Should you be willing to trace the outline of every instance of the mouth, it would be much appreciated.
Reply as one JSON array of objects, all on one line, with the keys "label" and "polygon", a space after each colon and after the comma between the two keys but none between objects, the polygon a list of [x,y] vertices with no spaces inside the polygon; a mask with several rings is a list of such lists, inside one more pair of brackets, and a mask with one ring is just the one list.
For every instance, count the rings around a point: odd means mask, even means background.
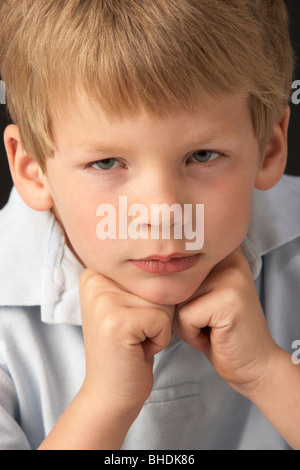
[{"label": "mouth", "polygon": [[159,255],[152,255],[146,258],[135,260],[131,260],[129,261],[142,271],[154,274],[172,274],[182,272],[187,270],[194,266],[200,258],[201,254],[189,255],[177,253],[172,254],[163,256]]}]

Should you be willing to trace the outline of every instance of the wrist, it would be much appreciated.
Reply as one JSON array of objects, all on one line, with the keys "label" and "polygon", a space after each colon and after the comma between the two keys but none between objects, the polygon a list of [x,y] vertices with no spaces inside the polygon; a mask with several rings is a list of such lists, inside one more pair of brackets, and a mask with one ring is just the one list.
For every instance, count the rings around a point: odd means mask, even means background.
[{"label": "wrist", "polygon": [[117,450],[121,448],[127,433],[136,416],[131,413],[122,412],[114,407],[114,403],[107,397],[102,398],[99,393],[97,400],[83,386],[64,412],[54,427],[38,449],[43,450]]},{"label": "wrist", "polygon": [[285,351],[274,342],[273,346],[265,357],[261,359],[256,375],[256,379],[245,388],[242,393],[243,395],[255,404],[259,405],[260,403],[274,389],[275,384],[282,379],[280,379],[282,371],[286,366],[287,362],[290,362],[290,358],[287,352]]},{"label": "wrist", "polygon": [[115,426],[120,428],[124,428],[127,432],[132,423],[135,421],[143,405],[138,406],[135,404],[128,404],[126,400],[122,401],[118,399],[108,391],[103,392],[100,390],[91,390],[83,384],[76,397],[77,403],[87,415],[91,416],[93,422],[100,423],[103,421],[103,417]]},{"label": "wrist", "polygon": [[257,407],[264,415],[283,438],[293,449],[300,449],[300,441],[298,425],[300,418],[299,396],[300,392],[300,366],[293,364],[291,355],[277,346],[277,350],[269,364],[264,375],[251,392],[246,395]]},{"label": "wrist", "polygon": [[281,348],[271,339],[266,346],[264,351],[257,355],[257,358],[248,363],[242,372],[243,379],[233,383],[229,380],[229,384],[239,393],[254,403],[259,400],[261,396],[264,396],[270,385],[272,383],[278,372],[278,365],[282,363],[282,356],[286,359],[286,352]]}]

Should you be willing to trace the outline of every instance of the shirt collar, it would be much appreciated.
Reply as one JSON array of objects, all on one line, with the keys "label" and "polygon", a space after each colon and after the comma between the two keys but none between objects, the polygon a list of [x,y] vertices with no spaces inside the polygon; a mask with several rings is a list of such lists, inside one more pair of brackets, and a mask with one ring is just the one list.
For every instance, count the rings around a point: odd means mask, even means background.
[{"label": "shirt collar", "polygon": [[51,211],[37,212],[28,207],[23,201],[17,192],[16,188],[13,188],[8,203],[0,212],[0,277],[1,281],[0,288],[0,306],[28,307],[40,305],[42,322],[51,323],[63,323],[81,325],[81,319],[78,284],[80,275],[84,268],[65,243],[64,232]]},{"label": "shirt collar", "polygon": [[46,323],[63,323],[77,325],[81,325],[80,297],[79,296],[79,278],[84,268],[71,251],[65,241],[64,233],[60,225],[52,214],[46,244],[46,251],[43,265],[41,269],[41,319]]},{"label": "shirt collar", "polygon": [[250,224],[247,235],[242,245],[243,250],[252,270],[253,278],[257,279],[261,270],[263,256],[300,236],[300,177],[284,175],[277,185],[267,191],[262,191],[255,189],[253,194],[252,213]]},{"label": "shirt collar", "polygon": [[[0,306],[28,307],[40,305],[42,322],[55,324],[62,323],[77,325],[81,325],[81,318],[79,292],[79,278],[84,268],[67,246],[63,230],[51,211],[39,212],[31,210],[22,200],[14,187],[8,203],[0,213],[0,232],[1,236],[0,247]],[[252,215],[248,233],[242,245],[243,250],[251,268],[254,280],[259,276],[262,264],[262,256],[284,244],[300,236],[300,178],[284,176],[277,186],[267,192],[254,189]]]}]

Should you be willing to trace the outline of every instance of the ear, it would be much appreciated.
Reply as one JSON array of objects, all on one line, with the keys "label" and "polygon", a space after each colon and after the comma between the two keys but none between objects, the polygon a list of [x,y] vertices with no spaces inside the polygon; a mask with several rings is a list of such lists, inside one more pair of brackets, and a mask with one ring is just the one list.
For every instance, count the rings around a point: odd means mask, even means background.
[{"label": "ear", "polygon": [[44,211],[50,209],[53,205],[53,199],[47,187],[45,176],[36,160],[32,156],[27,153],[23,147],[20,136],[18,127],[15,125],[10,125],[5,129],[4,136],[4,141],[13,182],[20,195],[26,204],[33,209],[39,211]]},{"label": "ear", "polygon": [[273,132],[266,146],[263,162],[258,172],[255,187],[261,190],[268,190],[278,183],[282,176],[286,167],[287,155],[287,141],[288,129],[290,114],[290,108],[286,107],[284,115],[281,121],[274,123]]}]

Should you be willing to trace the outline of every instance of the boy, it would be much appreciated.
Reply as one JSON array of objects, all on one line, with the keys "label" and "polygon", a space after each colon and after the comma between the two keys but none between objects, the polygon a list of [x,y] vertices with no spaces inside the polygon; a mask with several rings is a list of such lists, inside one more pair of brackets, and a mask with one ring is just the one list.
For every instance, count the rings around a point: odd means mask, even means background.
[{"label": "boy", "polygon": [[[298,338],[299,233],[299,183],[297,178],[281,178],[285,168],[290,89],[292,80],[292,58],[285,9],[282,0],[125,0],[71,0],[1,1],[0,73],[7,87],[7,102],[15,124],[7,127],[4,138],[15,189],[1,214],[0,321],[1,326],[0,441],[3,449],[275,449],[300,448],[299,367],[292,362],[291,347]],[[204,245],[187,249],[187,235],[162,237],[163,222],[156,224],[142,212],[135,237],[129,237],[121,220],[120,198],[126,198],[129,224],[134,222],[136,204],[148,210],[156,204],[192,206],[192,222],[171,217],[168,228],[190,223],[194,231],[197,205],[204,205]],[[108,237],[96,227],[109,204],[115,209],[115,220],[107,219],[107,226],[119,220],[119,236]],[[159,237],[150,236],[158,228]]]}]

